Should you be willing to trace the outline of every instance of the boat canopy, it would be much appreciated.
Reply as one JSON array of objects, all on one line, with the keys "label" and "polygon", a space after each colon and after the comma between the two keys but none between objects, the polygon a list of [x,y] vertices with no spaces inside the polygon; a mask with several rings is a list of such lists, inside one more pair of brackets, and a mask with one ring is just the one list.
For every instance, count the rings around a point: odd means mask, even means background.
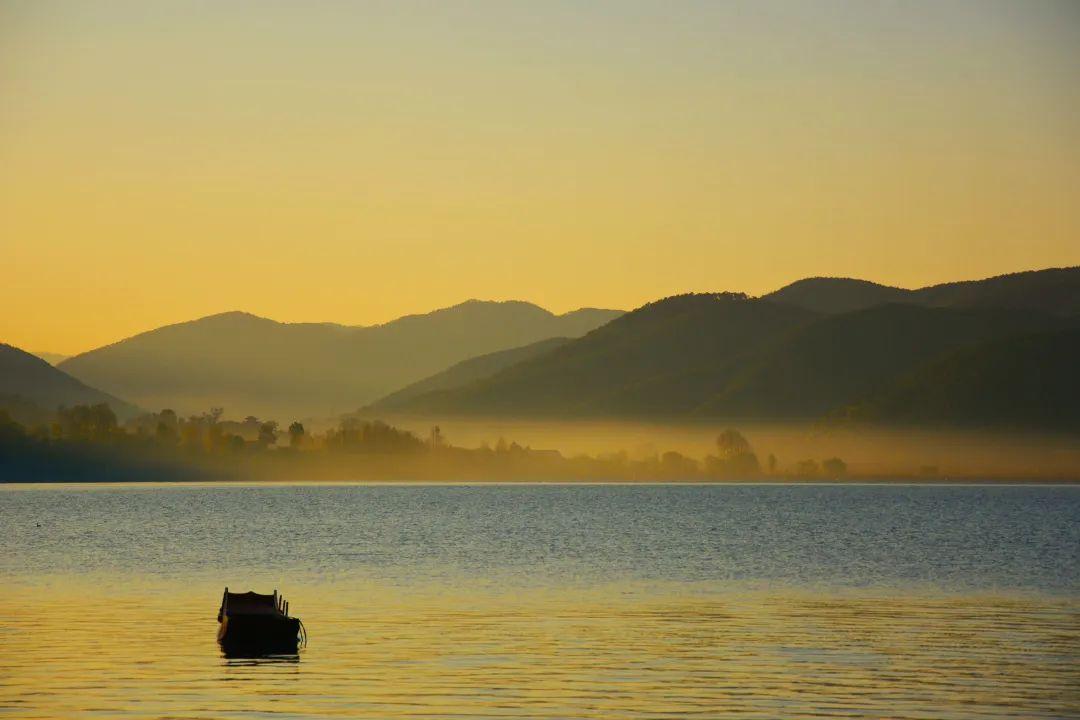
[{"label": "boat canopy", "polygon": [[240,593],[229,592],[227,587],[222,600],[221,613],[233,615],[266,614],[271,615],[280,613],[279,600],[276,592],[269,595],[252,592]]}]

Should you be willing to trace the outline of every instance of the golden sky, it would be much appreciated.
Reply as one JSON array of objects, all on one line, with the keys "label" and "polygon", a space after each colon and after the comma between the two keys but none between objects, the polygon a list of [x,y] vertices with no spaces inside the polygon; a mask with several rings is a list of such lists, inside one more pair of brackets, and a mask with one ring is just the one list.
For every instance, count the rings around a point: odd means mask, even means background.
[{"label": "golden sky", "polygon": [[0,0],[0,303],[0,340],[34,351],[78,352],[157,326],[235,308],[286,321],[378,322],[474,298],[530,300],[558,312],[589,305],[630,308],[657,297],[694,290],[764,292],[810,275],[844,275],[909,286],[1080,262],[1080,4],[1037,0],[944,2],[328,2],[68,2]]}]

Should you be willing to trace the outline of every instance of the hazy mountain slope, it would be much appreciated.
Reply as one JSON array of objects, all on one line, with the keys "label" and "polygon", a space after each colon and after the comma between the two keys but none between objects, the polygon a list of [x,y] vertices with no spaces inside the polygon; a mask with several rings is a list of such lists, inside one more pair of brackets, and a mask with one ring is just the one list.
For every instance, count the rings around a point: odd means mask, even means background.
[{"label": "hazy mountain slope", "polygon": [[126,417],[137,413],[137,408],[117,398],[88,386],[78,380],[55,368],[41,358],[9,345],[0,343],[0,408],[10,404],[13,415],[23,416],[32,409],[29,403],[48,413],[63,405],[108,403],[119,417]]},{"label": "hazy mountain slope", "polygon": [[1051,430],[1080,430],[1080,328],[1074,328],[996,340],[963,349],[902,376],[848,412],[856,418],[881,422],[1036,428]]},{"label": "hazy mountain slope", "polygon": [[705,401],[697,412],[705,415],[780,418],[815,418],[839,407],[858,401],[898,375],[955,350],[993,338],[1062,327],[1064,319],[1044,313],[1024,310],[962,310],[890,304],[826,318],[791,333],[756,356],[747,358],[722,391]]},{"label": "hazy mountain slope", "polygon": [[843,278],[811,278],[798,281],[765,296],[769,300],[789,304],[823,313],[835,314],[855,311],[887,303],[903,303],[935,307],[1032,309],[1065,316],[1080,313],[1080,266],[1021,272],[979,280],[949,283],[925,287],[917,290],[889,287],[862,280]]},{"label": "hazy mountain slope", "polygon": [[59,367],[80,379],[132,399],[148,409],[170,407],[184,414],[219,405],[236,414],[252,413],[281,420],[351,411],[392,391],[470,357],[555,337],[578,334],[620,315],[621,311],[586,309],[558,316],[527,302],[469,302],[423,315],[407,316],[380,326],[352,327],[331,324],[281,323],[244,313],[230,312],[154,330],[66,360]]},{"label": "hazy mountain slope", "polygon": [[726,369],[773,338],[816,317],[813,313],[791,306],[728,295],[683,295],[651,303],[615,320],[577,340],[464,387],[424,394],[402,403],[402,408],[415,413],[575,416],[602,415],[677,415],[686,413],[724,384]]},{"label": "hazy mountain slope", "polygon": [[831,314],[849,312],[887,303],[905,302],[912,291],[900,288],[886,286],[860,279],[815,277],[797,281],[764,296],[768,300],[793,305],[817,312]]},{"label": "hazy mountain slope", "polygon": [[393,410],[401,407],[413,398],[431,392],[453,389],[491,376],[499,371],[518,363],[538,356],[570,342],[570,338],[551,338],[524,346],[482,355],[460,362],[441,372],[409,385],[380,399],[370,407],[375,410]]}]

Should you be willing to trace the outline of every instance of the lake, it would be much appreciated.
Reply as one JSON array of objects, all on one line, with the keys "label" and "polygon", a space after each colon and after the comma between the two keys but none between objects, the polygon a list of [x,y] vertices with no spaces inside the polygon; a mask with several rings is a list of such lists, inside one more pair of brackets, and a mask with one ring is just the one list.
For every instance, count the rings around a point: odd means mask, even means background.
[{"label": "lake", "polygon": [[[1080,486],[956,485],[104,485],[0,486],[0,529],[4,611],[0,616],[0,716],[60,718],[609,717],[749,717],[1042,718],[1080,716]],[[216,614],[224,586],[233,590],[282,591],[307,627],[311,642],[295,658],[224,658],[215,642]]]}]

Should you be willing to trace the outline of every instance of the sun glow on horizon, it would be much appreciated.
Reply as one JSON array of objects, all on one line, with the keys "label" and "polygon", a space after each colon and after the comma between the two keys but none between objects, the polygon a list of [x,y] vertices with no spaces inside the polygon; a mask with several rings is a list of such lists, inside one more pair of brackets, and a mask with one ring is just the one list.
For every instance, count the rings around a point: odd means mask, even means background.
[{"label": "sun glow on horizon", "polygon": [[530,3],[404,4],[120,3],[85,5],[15,0],[0,11],[0,298],[10,310],[0,321],[0,340],[34,351],[79,352],[159,326],[236,308],[278,320],[371,324],[476,298],[528,300],[558,313],[585,306],[631,308],[658,297],[691,291],[733,290],[761,294],[808,275],[850,276],[907,287],[1080,262],[1080,11],[1070,2],[848,3]]}]

